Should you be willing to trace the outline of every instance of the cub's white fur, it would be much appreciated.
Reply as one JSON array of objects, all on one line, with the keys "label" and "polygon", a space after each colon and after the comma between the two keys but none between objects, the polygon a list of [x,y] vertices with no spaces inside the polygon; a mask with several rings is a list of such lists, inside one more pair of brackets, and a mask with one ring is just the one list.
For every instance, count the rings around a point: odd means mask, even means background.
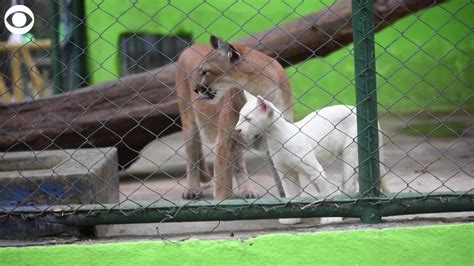
[{"label": "cub's white fur", "polygon": [[[286,175],[282,182],[286,197],[292,198],[299,197],[302,193],[315,194],[308,192],[309,184],[315,182],[320,194],[326,196],[342,191],[346,193],[355,193],[358,189],[358,179],[356,171],[358,164],[358,156],[356,140],[357,134],[357,120],[355,107],[346,105],[337,105],[324,108],[311,113],[301,120],[295,123],[288,122],[282,115],[280,111],[270,102],[265,100],[260,96],[256,97],[246,92],[247,102],[241,110],[239,120],[236,126],[236,131],[247,145],[264,134],[267,138],[268,149],[275,165],[281,176]],[[336,156],[344,161],[342,180],[327,178],[321,163],[326,164],[334,162]],[[280,223],[290,224],[299,223],[301,218],[294,219],[280,219]],[[343,220],[339,217],[328,218],[321,218],[321,223],[328,223]],[[383,165],[380,165],[382,177],[384,173]]]}]

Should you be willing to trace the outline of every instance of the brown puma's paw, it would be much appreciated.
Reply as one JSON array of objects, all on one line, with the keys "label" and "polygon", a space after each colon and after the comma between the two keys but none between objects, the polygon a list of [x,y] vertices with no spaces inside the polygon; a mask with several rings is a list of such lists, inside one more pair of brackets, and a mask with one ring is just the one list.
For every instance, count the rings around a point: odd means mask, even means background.
[{"label": "brown puma's paw", "polygon": [[212,176],[207,174],[201,173],[200,176],[200,182],[203,183],[210,183],[208,182],[212,181]]},{"label": "brown puma's paw", "polygon": [[202,198],[202,194],[203,192],[201,188],[197,188],[199,189],[186,189],[183,193],[182,195],[183,199],[193,200],[200,199]]},{"label": "brown puma's paw", "polygon": [[245,189],[247,190],[242,190],[240,193],[240,198],[245,199],[251,199],[258,198],[259,196],[259,195],[255,190],[251,189]]}]

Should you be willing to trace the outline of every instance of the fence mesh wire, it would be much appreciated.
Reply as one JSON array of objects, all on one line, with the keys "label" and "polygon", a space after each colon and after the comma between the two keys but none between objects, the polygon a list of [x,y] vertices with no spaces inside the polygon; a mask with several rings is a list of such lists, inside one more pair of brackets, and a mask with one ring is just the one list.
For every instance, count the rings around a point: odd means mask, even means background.
[{"label": "fence mesh wire", "polygon": [[[0,197],[2,221],[28,213],[38,215],[60,213],[89,224],[151,221],[146,219],[87,220],[89,216],[117,211],[126,217],[151,208],[163,215],[162,222],[202,212],[203,218],[179,218],[183,220],[230,220],[222,210],[228,207],[231,219],[268,218],[253,213],[255,206],[277,217],[309,217],[301,210],[320,205],[322,216],[361,217],[357,211],[333,211],[339,209],[358,209],[363,191],[359,191],[355,82],[351,3],[347,1],[311,3],[304,1],[131,1],[118,4],[113,1],[24,1],[34,14],[34,27],[28,35],[15,36],[2,27],[0,49]],[[436,1],[374,1],[375,58],[379,128],[380,182],[384,184],[381,197],[389,208],[406,195],[422,198],[450,193],[457,198],[472,197],[474,168],[473,100],[473,3],[469,1],[450,2]],[[242,106],[243,89],[266,100],[248,98],[247,106],[253,104],[252,112],[240,114],[247,127],[235,129],[237,116]],[[212,97],[231,88],[219,105],[196,99],[197,95]],[[210,49],[210,35],[220,36],[220,41],[214,40],[217,49]],[[2,16],[10,6],[8,1],[2,1]],[[406,212],[437,212],[424,204],[425,209]],[[229,203],[228,198],[245,198],[245,202]],[[289,85],[280,71],[280,64],[284,66]],[[258,144],[259,150],[249,148],[249,143]],[[5,17],[5,23],[15,23],[13,18]],[[326,202],[335,204],[324,210]],[[333,222],[338,218],[321,221]]]}]

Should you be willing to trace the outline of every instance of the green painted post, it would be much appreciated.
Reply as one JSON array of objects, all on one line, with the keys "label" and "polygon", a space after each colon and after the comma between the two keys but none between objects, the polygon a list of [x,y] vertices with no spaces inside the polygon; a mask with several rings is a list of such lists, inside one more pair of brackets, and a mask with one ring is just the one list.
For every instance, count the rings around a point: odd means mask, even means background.
[{"label": "green painted post", "polygon": [[[379,190],[379,180],[380,174],[379,169],[378,138],[377,104],[375,66],[375,61],[372,0],[352,0],[352,7],[353,16],[352,20],[354,43],[355,77],[358,133],[358,145],[360,197],[365,198],[378,197],[380,193]],[[373,205],[369,203],[363,208],[361,218],[362,222],[367,223],[378,223],[381,219],[377,205]]]},{"label": "green painted post", "polygon": [[60,21],[60,16],[58,3],[54,0],[49,0],[49,14],[50,18],[49,22],[50,24],[49,26],[51,34],[51,49],[50,47],[51,61],[52,78],[53,86],[53,93],[56,94],[63,92],[62,75],[62,65],[61,52],[59,40],[60,28],[59,29]]},{"label": "green painted post", "polygon": [[85,51],[86,45],[85,20],[85,5],[84,0],[75,0],[71,2],[71,12],[69,15],[69,19],[71,20],[72,36],[72,42],[75,44],[71,46],[71,55],[72,61],[69,66],[72,71],[69,71],[68,89],[73,90],[77,89],[81,87],[87,86],[87,75]]}]

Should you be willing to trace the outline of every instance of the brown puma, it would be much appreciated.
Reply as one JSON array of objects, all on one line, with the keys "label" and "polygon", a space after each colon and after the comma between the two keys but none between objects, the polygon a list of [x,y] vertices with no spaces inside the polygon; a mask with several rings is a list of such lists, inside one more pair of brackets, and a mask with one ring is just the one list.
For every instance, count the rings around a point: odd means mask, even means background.
[{"label": "brown puma", "polygon": [[[235,138],[234,128],[239,118],[239,111],[246,102],[243,90],[255,95],[263,95],[283,111],[286,119],[292,121],[291,91],[287,77],[282,66],[274,59],[252,48],[241,45],[232,45],[211,35],[210,42],[211,46],[205,45],[194,45],[184,50],[177,61],[176,80],[176,88],[181,118],[187,158],[187,184],[188,190],[183,193],[183,197],[188,199],[200,197],[201,192],[200,181],[206,182],[212,180],[203,157],[201,136],[214,145],[212,150],[215,155],[214,164],[214,199],[225,199],[232,197],[232,176],[236,177],[240,190],[240,198],[252,198],[257,196],[253,187],[250,183],[243,157],[243,148]],[[262,151],[266,151],[265,137],[255,140],[254,148]]]}]

